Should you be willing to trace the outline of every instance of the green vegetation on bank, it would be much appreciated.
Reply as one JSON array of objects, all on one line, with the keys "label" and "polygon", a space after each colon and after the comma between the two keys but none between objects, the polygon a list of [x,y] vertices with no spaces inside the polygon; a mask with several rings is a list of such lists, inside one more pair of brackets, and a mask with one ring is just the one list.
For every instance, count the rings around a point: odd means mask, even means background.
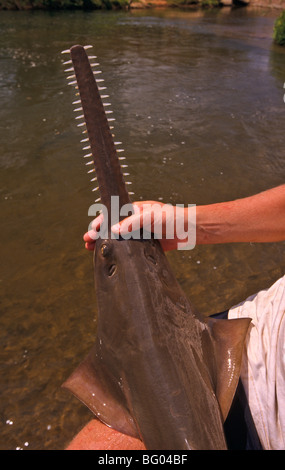
[{"label": "green vegetation on bank", "polygon": [[[24,10],[43,9],[47,10],[68,9],[83,9],[87,10],[102,9],[128,9],[135,4],[142,7],[155,6],[155,0],[79,0],[0,0],[0,10]],[[191,5],[199,7],[215,7],[220,6],[220,0],[166,0],[165,4],[171,7],[185,7]]]},{"label": "green vegetation on bank", "polygon": [[0,9],[11,10],[23,10],[44,9],[48,10],[67,9],[84,9],[88,10],[99,9],[127,8],[136,0],[0,0]]},{"label": "green vegetation on bank", "polygon": [[284,10],[275,22],[274,29],[274,41],[278,44],[284,46],[285,46],[285,10]]}]

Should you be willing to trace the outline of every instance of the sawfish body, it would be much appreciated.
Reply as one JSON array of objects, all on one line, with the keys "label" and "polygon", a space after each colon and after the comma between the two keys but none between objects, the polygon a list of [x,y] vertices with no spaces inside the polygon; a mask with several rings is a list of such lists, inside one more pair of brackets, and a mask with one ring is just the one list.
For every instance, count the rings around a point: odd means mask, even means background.
[{"label": "sawfish body", "polygon": [[[159,242],[154,239],[112,239],[109,235],[108,239],[97,239],[94,255],[95,286],[98,306],[96,341],[89,354],[63,385],[76,395],[105,424],[119,431],[142,440],[147,449],[181,450],[192,449],[226,449],[223,424],[231,405],[239,377],[243,345],[250,320],[216,320],[205,318],[197,312],[177,282]],[[71,55],[78,84],[101,196],[102,203],[110,208],[110,197],[115,194],[120,196],[120,206],[130,202],[121,173],[119,163],[94,77],[88,72],[88,60],[83,46],[72,46]]]}]

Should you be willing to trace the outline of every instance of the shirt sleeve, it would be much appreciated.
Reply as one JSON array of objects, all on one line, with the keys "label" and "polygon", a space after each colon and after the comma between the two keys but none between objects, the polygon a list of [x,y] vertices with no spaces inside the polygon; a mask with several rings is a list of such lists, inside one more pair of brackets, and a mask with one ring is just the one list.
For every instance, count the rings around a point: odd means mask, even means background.
[{"label": "shirt sleeve", "polygon": [[279,450],[285,450],[285,327],[285,275],[268,289],[259,292],[229,310],[228,319],[250,317],[252,320],[246,340],[243,357],[241,373],[241,378],[255,425],[261,442],[264,449]]}]

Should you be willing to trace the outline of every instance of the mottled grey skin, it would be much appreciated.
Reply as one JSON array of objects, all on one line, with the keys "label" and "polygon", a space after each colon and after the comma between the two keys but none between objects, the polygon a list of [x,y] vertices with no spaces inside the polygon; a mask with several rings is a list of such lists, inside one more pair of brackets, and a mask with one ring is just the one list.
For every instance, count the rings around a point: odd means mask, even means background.
[{"label": "mottled grey skin", "polygon": [[[87,357],[79,366],[64,385],[86,404],[101,421],[121,432],[140,438],[148,449],[164,450],[205,449],[227,449],[223,429],[223,423],[231,404],[239,377],[243,343],[250,320],[209,321],[198,313],[189,301],[176,280],[158,240],[118,240],[109,238],[97,240],[94,255],[95,289],[97,294],[98,324],[95,344]],[[92,83],[88,84],[86,96],[83,81],[79,87],[83,106],[87,102],[89,109],[85,116],[90,141],[96,132],[98,148],[93,153],[103,203],[109,203],[111,195],[120,194],[121,206],[129,200],[108,133],[102,114],[92,125],[92,107],[88,100]],[[80,64],[75,70],[78,77],[85,52],[81,46],[74,46],[75,64],[78,56]],[[93,114],[96,114],[96,99],[95,93]],[[110,185],[106,184],[107,170]],[[104,150],[109,146],[112,154]],[[101,134],[103,141],[98,143]]]}]

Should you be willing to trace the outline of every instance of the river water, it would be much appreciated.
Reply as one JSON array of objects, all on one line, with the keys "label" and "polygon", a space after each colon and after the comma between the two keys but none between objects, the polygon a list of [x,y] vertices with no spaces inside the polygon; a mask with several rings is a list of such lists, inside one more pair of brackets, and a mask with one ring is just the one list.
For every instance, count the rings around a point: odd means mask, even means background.
[{"label": "river water", "polygon": [[[0,86],[1,250],[1,316],[0,449],[63,449],[76,432],[91,418],[91,413],[72,396],[61,388],[61,384],[86,354],[94,341],[96,326],[96,297],[93,287],[92,255],[84,249],[82,237],[90,221],[87,210],[94,200],[82,156],[80,134],[76,126],[72,107],[73,91],[67,86],[60,52],[74,44],[92,44],[100,62],[116,118],[116,135],[124,144],[136,199],[157,199],[174,204],[203,204],[240,198],[284,183],[285,105],[285,49],[272,44],[272,28],[278,12],[268,10],[225,9],[205,12],[170,10],[119,12],[0,12]],[[262,245],[250,244],[198,247],[191,251],[177,252],[168,255],[176,275],[184,290],[203,313],[210,314],[227,308],[258,290],[269,286],[285,271],[284,243]]]}]

